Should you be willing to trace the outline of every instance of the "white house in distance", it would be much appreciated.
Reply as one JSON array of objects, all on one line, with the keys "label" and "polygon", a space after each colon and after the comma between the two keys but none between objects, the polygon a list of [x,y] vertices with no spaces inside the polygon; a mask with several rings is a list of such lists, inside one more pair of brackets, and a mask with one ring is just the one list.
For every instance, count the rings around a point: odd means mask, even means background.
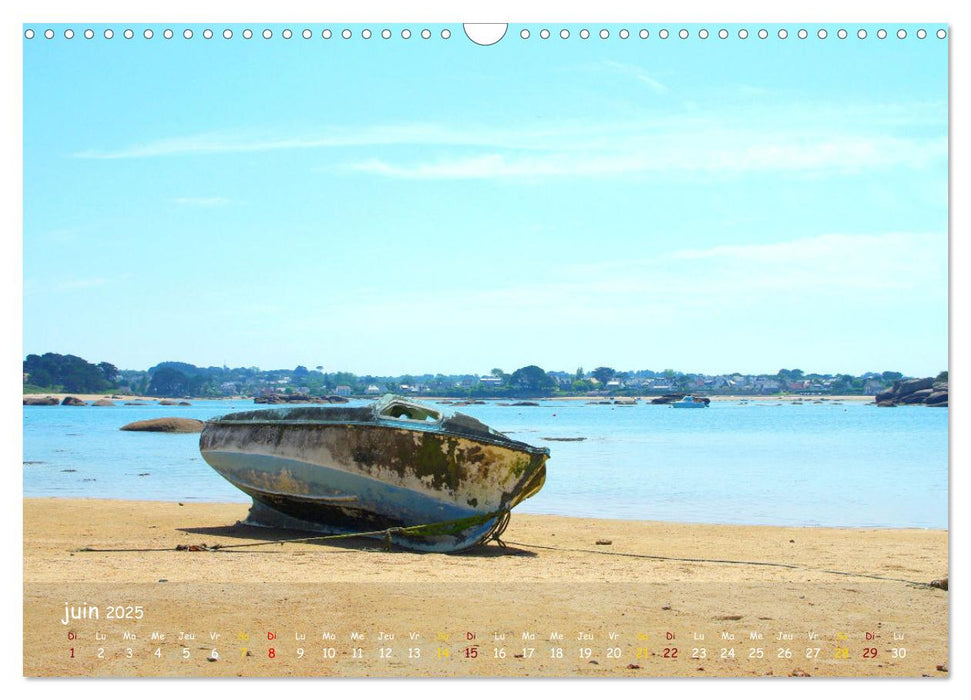
[{"label": "white house in distance", "polygon": [[373,395],[381,394],[382,390],[377,386],[371,383],[366,389],[364,394]]},{"label": "white house in distance", "polygon": [[351,391],[351,387],[346,385],[338,385],[336,388],[334,393],[339,396],[350,396],[352,392]]},{"label": "white house in distance", "polygon": [[490,375],[480,377],[479,380],[482,384],[489,386],[499,386],[502,382],[502,378]]}]

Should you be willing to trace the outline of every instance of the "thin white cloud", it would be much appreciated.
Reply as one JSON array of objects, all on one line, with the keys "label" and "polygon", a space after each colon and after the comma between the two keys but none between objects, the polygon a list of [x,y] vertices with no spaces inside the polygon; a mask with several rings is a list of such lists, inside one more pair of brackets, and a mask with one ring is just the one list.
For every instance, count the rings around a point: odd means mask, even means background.
[{"label": "thin white cloud", "polygon": [[896,260],[898,265],[913,266],[929,251],[938,257],[945,244],[943,234],[923,233],[904,233],[892,232],[876,234],[827,234],[777,243],[763,244],[717,246],[705,249],[684,249],[668,254],[672,260],[699,260],[742,261],[763,264],[790,265],[810,263],[814,265],[831,260],[868,261],[868,265],[877,260],[888,265]]},{"label": "thin white cloud", "polygon": [[849,303],[863,299],[903,300],[937,294],[944,298],[947,287],[947,243],[945,233],[888,232],[872,234],[826,234],[776,243],[715,246],[703,249],[683,249],[664,253],[647,260],[627,260],[579,266],[565,274],[595,280],[643,280],[642,291],[653,285],[659,290],[677,289],[676,306],[692,300],[718,306],[746,299],[758,304],[769,299],[791,298],[798,304],[809,300],[825,300],[836,309],[840,300]]},{"label": "thin white cloud", "polygon": [[758,86],[746,84],[737,84],[734,88],[735,93],[741,96],[750,97],[763,97],[771,93],[768,89]]},{"label": "thin white cloud", "polygon": [[754,121],[764,126],[768,132],[798,134],[824,131],[836,137],[865,123],[870,135],[880,135],[901,127],[946,127],[947,108],[945,103],[867,104],[814,104],[746,105],[725,105],[716,112],[665,113],[646,112],[624,121],[602,122],[570,121],[494,126],[485,124],[465,123],[459,126],[432,122],[354,126],[329,125],[301,132],[280,128],[265,130],[244,129],[216,131],[154,140],[116,148],[90,148],[72,153],[74,158],[107,160],[340,148],[405,145],[485,147],[529,151],[560,151],[621,148],[629,141],[635,142],[651,137],[678,137],[717,132],[730,140],[735,132],[747,133]]},{"label": "thin white cloud", "polygon": [[553,153],[542,156],[519,156],[493,153],[484,155],[441,160],[425,163],[397,164],[376,158],[349,164],[348,168],[355,171],[395,178],[420,179],[532,178],[554,176],[605,175],[636,171],[643,168],[643,164],[637,159],[618,157],[587,157]]},{"label": "thin white cloud", "polygon": [[733,262],[768,264],[781,266],[807,264],[816,266],[827,261],[853,266],[865,260],[868,267],[873,264],[917,267],[924,263],[932,264],[935,259],[943,264],[947,261],[942,255],[947,246],[945,232],[883,232],[866,234],[850,233],[829,233],[772,243],[758,243],[734,245],[720,245],[703,248],[685,248],[662,252],[651,258],[633,259],[572,265],[565,272],[571,276],[597,277],[629,274],[642,275],[646,268],[695,261],[705,261],[720,266]]},{"label": "thin white cloud", "polygon": [[603,65],[607,66],[623,74],[628,75],[645,84],[659,94],[665,94],[671,91],[670,89],[651,75],[647,70],[640,66],[622,63],[608,60],[604,60]]},{"label": "thin white cloud", "polygon": [[[551,267],[543,280],[512,281],[485,288],[463,286],[436,290],[436,312],[444,316],[500,318],[504,325],[527,328],[540,320],[546,324],[575,324],[577,319],[630,323],[631,319],[682,321],[687,317],[709,322],[724,312],[737,313],[742,309],[756,319],[763,310],[768,323],[780,302],[817,319],[855,307],[862,313],[920,299],[932,306],[946,298],[946,239],[943,233],[881,233],[877,234],[828,234],[778,243],[714,247],[663,252],[651,258]],[[382,294],[355,294],[353,299],[328,299],[316,312],[354,324],[356,319],[369,318],[374,324],[413,325],[412,310],[424,300],[428,291],[398,294],[393,300]]]},{"label": "thin white cloud", "polygon": [[92,278],[78,278],[61,280],[51,287],[51,291],[56,292],[76,291],[104,286],[109,280],[103,277],[96,277]]},{"label": "thin white cloud", "polygon": [[229,131],[211,132],[175,138],[161,139],[113,150],[90,149],[73,153],[74,158],[103,160],[240,153],[395,145],[488,146],[500,145],[508,148],[526,149],[536,147],[536,140],[561,135],[567,139],[576,130],[568,125],[562,127],[512,130],[471,125],[458,129],[435,123],[413,123],[394,125],[376,125],[361,127],[330,126],[308,133],[281,136],[270,133],[247,131]]},{"label": "thin white cloud", "polygon": [[[355,172],[396,179],[458,179],[535,180],[547,178],[620,176],[641,173],[737,175],[752,172],[792,172],[807,176],[893,168],[921,168],[946,162],[946,108],[937,103],[825,105],[753,105],[749,101],[717,111],[691,110],[681,114],[646,112],[621,122],[572,121],[506,125],[423,123],[324,127],[306,133],[280,133],[232,130],[151,141],[113,150],[86,150],[74,154],[76,158],[119,159],[214,155],[288,150],[343,149],[349,153],[343,163],[332,157],[324,172]],[[636,65],[606,62],[613,69],[635,74],[648,83],[668,89]],[[179,204],[216,207],[214,202],[184,198]],[[415,149],[397,150],[392,146],[423,146],[415,157]]]},{"label": "thin white cloud", "polygon": [[[696,109],[679,112],[644,110],[623,121],[542,120],[531,123],[502,124],[423,122],[346,126],[331,124],[304,130],[281,127],[266,129],[230,129],[157,139],[115,148],[89,148],[72,153],[73,158],[108,160],[266,152],[292,150],[346,149],[404,145],[501,149],[528,152],[612,151],[621,152],[651,139],[690,142],[711,133],[723,141],[740,141],[753,133],[753,124],[759,124],[758,134],[785,136],[789,142],[802,135],[827,134],[833,139],[861,137],[860,126],[865,124],[864,138],[894,137],[898,129],[910,127],[947,127],[947,103],[841,103],[837,105],[816,102],[809,104],[790,102],[768,104],[719,100],[717,109]],[[669,88],[638,66],[606,61],[611,68],[628,72],[660,92]]]},{"label": "thin white cloud", "polygon": [[197,207],[217,207],[226,206],[234,202],[228,198],[220,197],[179,197],[172,200],[173,202],[182,206]]},{"label": "thin white cloud", "polygon": [[753,172],[813,172],[833,171],[847,173],[896,167],[923,168],[947,157],[946,138],[914,140],[895,138],[835,138],[824,135],[785,135],[748,132],[729,135],[718,131],[675,138],[659,136],[628,140],[622,151],[597,150],[519,154],[501,153],[440,158],[434,160],[398,162],[380,158],[371,158],[346,164],[347,169],[391,178],[410,179],[523,179],[581,176],[617,176],[635,173],[686,173],[739,174]]},{"label": "thin white cloud", "polygon": [[82,227],[66,227],[45,231],[38,234],[36,238],[45,240],[52,243],[67,243],[75,241],[79,239],[83,230]]},{"label": "thin white cloud", "polygon": [[104,276],[74,277],[61,278],[54,282],[40,281],[36,278],[24,279],[24,296],[38,294],[49,294],[54,296],[67,292],[78,292],[102,287],[131,279],[132,275],[129,271],[109,277]]}]

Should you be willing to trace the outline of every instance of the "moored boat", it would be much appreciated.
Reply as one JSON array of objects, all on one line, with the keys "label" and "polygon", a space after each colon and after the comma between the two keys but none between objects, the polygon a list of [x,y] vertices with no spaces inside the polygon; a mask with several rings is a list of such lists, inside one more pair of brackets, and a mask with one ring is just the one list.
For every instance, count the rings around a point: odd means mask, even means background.
[{"label": "moored boat", "polygon": [[202,457],[222,476],[254,499],[247,523],[336,534],[387,531],[392,541],[410,549],[445,552],[463,550],[501,533],[514,506],[542,489],[549,450],[512,440],[475,419],[459,413],[448,415],[432,407],[389,394],[367,406],[299,407],[232,413],[207,422],[199,440]]},{"label": "moored boat", "polygon": [[707,407],[710,401],[709,399],[696,397],[688,395],[683,397],[678,401],[671,402],[670,406],[677,408],[702,408]]}]

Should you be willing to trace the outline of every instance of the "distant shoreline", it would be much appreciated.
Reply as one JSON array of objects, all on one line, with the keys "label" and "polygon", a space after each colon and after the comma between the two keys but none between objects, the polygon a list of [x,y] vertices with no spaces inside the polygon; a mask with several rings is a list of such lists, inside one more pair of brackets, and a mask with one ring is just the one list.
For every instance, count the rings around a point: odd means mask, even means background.
[{"label": "distant shoreline", "polygon": [[[254,397],[229,396],[225,397],[168,397],[116,395],[120,398],[113,398],[108,394],[65,393],[22,394],[23,399],[52,397],[62,401],[67,397],[73,397],[85,401],[94,401],[105,399],[117,402],[127,402],[138,401],[148,403],[155,403],[163,400],[176,401],[241,401],[252,402]],[[687,395],[703,396],[714,402],[749,401],[763,401],[767,400],[786,401],[826,401],[873,402],[876,398],[871,395],[806,395],[794,394],[774,395],[770,394],[754,395],[709,395],[688,393]],[[649,403],[661,395],[617,396],[574,396],[539,397],[508,397],[476,398],[485,401],[517,401],[521,400],[544,401],[589,401],[621,399],[634,399],[641,402]],[[420,401],[467,401],[465,397],[421,396],[405,395]],[[351,399],[369,401],[380,397],[376,396],[364,397],[347,397]]]}]

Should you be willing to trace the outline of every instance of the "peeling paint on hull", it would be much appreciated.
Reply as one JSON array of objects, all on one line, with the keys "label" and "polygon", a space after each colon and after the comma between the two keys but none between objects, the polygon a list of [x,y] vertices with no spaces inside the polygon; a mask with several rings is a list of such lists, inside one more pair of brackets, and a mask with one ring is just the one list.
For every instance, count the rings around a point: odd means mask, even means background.
[{"label": "peeling paint on hull", "polygon": [[490,537],[507,511],[542,488],[549,451],[513,441],[479,424],[468,430],[461,422],[449,423],[445,418],[429,424],[368,414],[359,408],[356,414],[344,409],[318,409],[257,411],[230,415],[208,422],[199,440],[203,457],[218,473],[253,498],[249,521],[259,524],[332,533],[363,532],[476,518],[476,522],[462,531],[431,535],[394,534],[391,540],[410,549],[444,552],[466,549]]}]

